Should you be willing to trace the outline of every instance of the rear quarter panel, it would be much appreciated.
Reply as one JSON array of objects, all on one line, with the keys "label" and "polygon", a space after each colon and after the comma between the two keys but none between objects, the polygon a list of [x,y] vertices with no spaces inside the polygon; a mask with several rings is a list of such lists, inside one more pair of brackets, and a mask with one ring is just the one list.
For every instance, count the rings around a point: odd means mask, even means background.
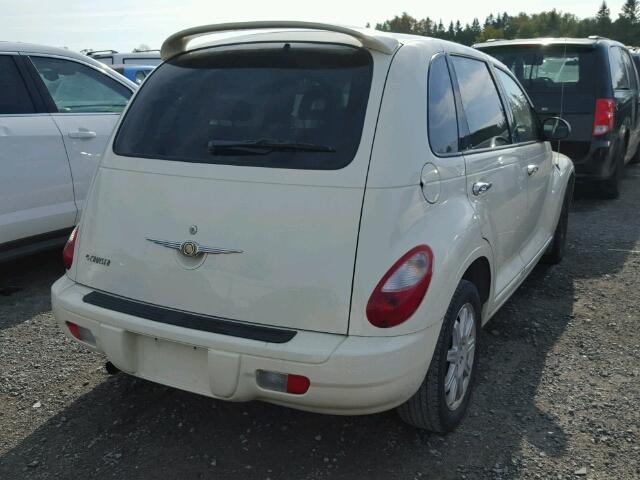
[{"label": "rear quarter panel", "polygon": [[[384,336],[408,334],[439,323],[447,310],[452,294],[466,269],[477,257],[484,256],[492,263],[492,254],[488,243],[482,239],[481,229],[467,196],[464,160],[462,156],[441,158],[434,155],[429,147],[427,128],[427,99],[428,65],[434,54],[441,50],[437,41],[422,45],[404,45],[396,55],[391,67],[382,101],[363,206],[354,278],[349,331],[349,335]],[[401,325],[388,329],[380,329],[370,324],[366,317],[366,305],[375,286],[391,266],[410,249],[421,244],[429,245],[434,254],[433,275],[429,289],[417,312]],[[424,199],[420,184],[422,168],[427,162],[437,166],[439,175],[440,199],[431,205]]]}]

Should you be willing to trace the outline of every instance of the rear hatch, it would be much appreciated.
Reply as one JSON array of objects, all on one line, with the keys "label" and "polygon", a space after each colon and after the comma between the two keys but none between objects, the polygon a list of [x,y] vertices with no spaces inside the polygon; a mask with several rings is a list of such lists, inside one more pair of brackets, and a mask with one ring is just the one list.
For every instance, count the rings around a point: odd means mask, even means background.
[{"label": "rear hatch", "polygon": [[[111,152],[107,152],[99,169],[82,223],[76,280],[92,288],[160,306],[251,323],[346,334],[359,221],[367,170],[381,88],[370,89],[372,83],[381,85],[386,68],[374,69],[374,57],[366,49],[343,45],[271,42],[208,48],[184,54],[157,68],[147,79],[124,116]],[[199,250],[210,249],[191,258],[184,253],[194,246],[183,242],[197,242]],[[111,260],[107,265],[90,261],[92,256]]]},{"label": "rear hatch", "polygon": [[588,153],[592,136],[593,120],[597,90],[598,64],[596,50],[589,46],[553,44],[551,45],[517,45],[482,48],[486,52],[495,57],[507,66],[516,76],[528,93],[541,120],[554,116],[562,116],[571,124],[572,130],[571,135],[560,143],[560,150],[572,158],[579,159]]}]

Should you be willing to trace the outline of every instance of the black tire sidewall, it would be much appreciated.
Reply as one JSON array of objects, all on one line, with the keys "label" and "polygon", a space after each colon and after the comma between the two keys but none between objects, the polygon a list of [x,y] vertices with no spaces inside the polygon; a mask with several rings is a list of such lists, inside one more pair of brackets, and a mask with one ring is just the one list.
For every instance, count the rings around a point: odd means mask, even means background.
[{"label": "black tire sidewall", "polygon": [[[437,375],[438,411],[443,430],[450,431],[462,420],[466,412],[475,382],[479,357],[478,340],[481,328],[481,304],[477,288],[470,282],[462,280],[457,288],[444,320],[442,328],[442,341],[438,343],[439,353],[438,358]],[[445,393],[445,377],[448,369],[447,354],[450,347],[454,323],[461,307],[467,303],[471,304],[475,311],[476,327],[476,345],[474,357],[474,361],[468,388],[465,393],[465,397],[456,410],[450,410],[446,404]]]}]

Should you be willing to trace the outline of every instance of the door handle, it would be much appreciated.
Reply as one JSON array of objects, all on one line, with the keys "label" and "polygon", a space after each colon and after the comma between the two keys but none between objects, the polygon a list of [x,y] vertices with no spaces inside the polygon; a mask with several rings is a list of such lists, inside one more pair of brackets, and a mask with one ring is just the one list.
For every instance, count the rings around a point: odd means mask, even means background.
[{"label": "door handle", "polygon": [[536,174],[538,172],[539,168],[537,165],[533,165],[533,164],[527,166],[527,172],[528,176],[532,176]]},{"label": "door handle", "polygon": [[97,136],[96,132],[88,130],[88,129],[81,128],[77,130],[68,132],[68,135],[70,138],[85,139],[95,138]]},{"label": "door handle", "polygon": [[472,191],[473,195],[477,196],[481,195],[485,193],[492,187],[492,183],[488,182],[475,182],[472,187]]}]

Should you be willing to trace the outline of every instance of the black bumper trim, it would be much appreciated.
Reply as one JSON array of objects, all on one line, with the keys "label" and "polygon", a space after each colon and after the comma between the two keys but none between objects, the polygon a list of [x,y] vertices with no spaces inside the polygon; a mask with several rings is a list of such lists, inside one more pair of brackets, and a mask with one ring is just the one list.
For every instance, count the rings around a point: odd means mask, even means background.
[{"label": "black bumper trim", "polygon": [[96,291],[92,291],[83,297],[84,302],[95,306],[149,320],[195,330],[273,343],[285,343],[289,341],[296,335],[297,331],[242,323],[224,318],[202,315],[166,308]]}]

